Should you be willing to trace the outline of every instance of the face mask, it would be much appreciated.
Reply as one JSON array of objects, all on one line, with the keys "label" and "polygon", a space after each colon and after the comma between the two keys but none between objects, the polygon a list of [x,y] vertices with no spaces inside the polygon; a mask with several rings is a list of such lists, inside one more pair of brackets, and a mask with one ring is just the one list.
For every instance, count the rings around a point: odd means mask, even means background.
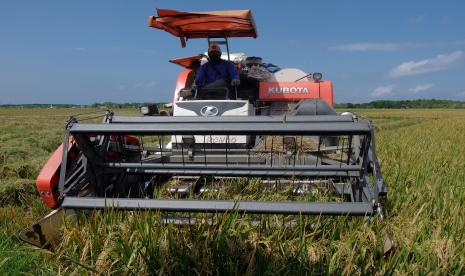
[{"label": "face mask", "polygon": [[209,53],[209,60],[212,62],[219,62],[221,58],[221,54],[216,52],[212,52],[214,53]]}]

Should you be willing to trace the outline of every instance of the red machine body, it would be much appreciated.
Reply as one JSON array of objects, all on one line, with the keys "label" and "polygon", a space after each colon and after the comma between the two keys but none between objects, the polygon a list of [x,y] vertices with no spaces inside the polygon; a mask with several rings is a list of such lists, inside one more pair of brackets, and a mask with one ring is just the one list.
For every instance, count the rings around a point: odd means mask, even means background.
[{"label": "red machine body", "polygon": [[[43,201],[48,207],[54,209],[59,206],[58,197],[58,185],[59,181],[60,169],[62,161],[63,149],[63,144],[61,144],[50,157],[46,163],[41,170],[36,180],[36,184],[37,190]],[[68,153],[70,157],[75,157],[73,153],[76,151],[76,145],[73,140],[70,139],[68,143]]]},{"label": "red machine body", "polygon": [[[36,180],[36,188],[43,202],[50,208],[55,209],[59,207],[60,203],[58,199],[59,195],[58,187],[60,175],[60,170],[62,162],[63,148],[63,144],[61,144],[49,158],[41,170]],[[76,160],[79,150],[73,139],[70,139],[67,146],[68,156],[68,164]],[[125,135],[122,142],[127,145],[139,145],[139,140],[133,136]],[[107,153],[107,158],[112,159],[116,159],[120,157],[120,153],[115,149],[109,149]],[[115,142],[119,137],[114,135],[110,139]]]},{"label": "red machine body", "polygon": [[[328,103],[332,108],[334,105],[334,101],[333,82],[328,80],[315,81],[311,80],[310,81],[288,82],[259,82],[259,87],[257,100],[263,102],[296,102],[307,99],[321,99]],[[173,97],[173,104],[177,101],[179,96],[178,93],[180,89],[191,86],[195,75],[194,70],[190,69],[185,69],[180,72],[177,79]],[[184,67],[184,65],[178,64]],[[179,64],[174,62],[172,63]]]}]

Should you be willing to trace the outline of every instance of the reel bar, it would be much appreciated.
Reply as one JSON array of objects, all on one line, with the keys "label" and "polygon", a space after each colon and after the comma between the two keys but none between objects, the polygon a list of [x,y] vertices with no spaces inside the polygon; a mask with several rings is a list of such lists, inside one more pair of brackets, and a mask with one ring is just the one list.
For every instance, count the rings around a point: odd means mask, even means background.
[{"label": "reel bar", "polygon": [[216,123],[199,121],[194,124],[188,122],[158,123],[149,124],[145,123],[99,124],[81,124],[77,123],[72,125],[68,131],[72,134],[86,134],[143,135],[312,135],[316,136],[321,135],[371,135],[371,125],[366,122],[315,122],[311,123],[295,122],[284,122],[279,123],[275,122],[230,122]]},{"label": "reel bar", "polygon": [[218,123],[222,124],[225,123],[234,123],[255,122],[259,123],[266,122],[266,123],[273,122],[279,123],[288,122],[305,122],[309,123],[320,122],[353,122],[353,118],[351,116],[329,115],[314,115],[310,116],[302,115],[297,116],[226,116],[202,117],[180,116],[111,116],[111,123],[165,123],[169,124],[182,122],[186,123],[197,123],[201,122]]}]

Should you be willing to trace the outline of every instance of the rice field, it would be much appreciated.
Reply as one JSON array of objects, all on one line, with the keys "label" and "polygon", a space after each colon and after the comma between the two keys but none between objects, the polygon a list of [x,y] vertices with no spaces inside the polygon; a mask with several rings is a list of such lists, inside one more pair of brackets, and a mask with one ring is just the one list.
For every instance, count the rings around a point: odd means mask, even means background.
[{"label": "rice field", "polygon": [[[248,223],[244,218],[234,213],[203,216],[193,225],[186,226],[164,225],[161,221],[163,215],[153,212],[120,212],[112,211],[79,213],[75,221],[66,224],[62,241],[54,252],[36,249],[19,241],[18,232],[49,212],[35,193],[34,181],[41,167],[51,153],[62,141],[63,125],[68,115],[84,111],[77,109],[0,109],[0,275],[32,274],[36,275],[79,274],[287,274],[439,274],[464,275],[465,268],[465,110],[410,109],[404,110],[356,110],[373,121],[376,127],[377,152],[388,188],[388,199],[384,203],[385,217],[384,221],[342,217],[332,218],[308,217],[258,216],[255,224]],[[253,182],[242,181],[239,188],[253,198],[281,199],[285,194],[261,195],[259,186]],[[383,233],[389,233],[394,238],[396,246],[390,253],[383,255]],[[137,110],[115,110],[116,113],[136,114]]]}]

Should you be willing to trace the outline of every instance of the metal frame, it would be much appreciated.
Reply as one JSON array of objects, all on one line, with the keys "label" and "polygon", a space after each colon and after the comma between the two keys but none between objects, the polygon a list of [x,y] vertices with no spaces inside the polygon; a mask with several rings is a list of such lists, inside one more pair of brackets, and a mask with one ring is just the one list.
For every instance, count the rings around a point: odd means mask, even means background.
[{"label": "metal frame", "polygon": [[365,122],[295,122],[291,121],[285,122],[273,122],[257,120],[256,121],[236,122],[211,123],[208,117],[198,117],[202,118],[195,122],[195,128],[191,122],[176,122],[156,124],[133,123],[109,124],[73,124],[69,130],[69,133],[74,135],[83,134],[113,134],[120,135],[124,134],[143,135],[257,135],[259,134],[268,135],[364,135],[371,136],[371,127],[369,123]]},{"label": "metal frame", "polygon": [[[260,213],[326,215],[356,215],[361,216],[381,214],[379,198],[387,193],[374,149],[373,126],[368,122],[356,122],[349,116],[287,116],[185,117],[144,117],[114,116],[110,111],[105,118],[103,124],[82,124],[72,117],[66,125],[65,141],[72,137],[83,154],[73,173],[67,172],[67,148],[63,152],[63,164],[60,175],[59,190],[62,207],[76,209],[101,209],[107,207],[122,209],[137,209],[182,212],[225,212],[234,210],[241,213]],[[114,175],[123,178],[127,175],[209,176],[214,177],[220,176],[278,178],[308,177],[314,179],[343,179],[338,184],[332,182],[335,192],[346,198],[348,202],[341,203],[331,202],[267,202],[216,200],[174,200],[127,198],[78,198],[76,193],[88,182],[94,182],[97,186],[102,184],[102,175]],[[318,149],[304,154],[310,156],[296,162],[296,153],[273,155],[273,145],[271,145],[271,156],[262,158],[262,163],[251,162],[250,154],[256,149],[228,149],[228,144],[222,149],[207,149],[205,144],[197,148],[181,145],[181,149],[167,149],[160,143],[159,147],[152,149],[154,156],[146,160],[108,160],[103,154],[112,142],[116,148],[122,149],[126,146],[117,141],[111,141],[110,137],[121,137],[125,135],[155,136],[176,135],[237,135],[286,136],[306,136],[318,137]],[[323,137],[341,136],[348,137],[348,142],[340,148],[341,160],[326,160],[321,153],[335,148],[321,146],[321,139]],[[344,151],[347,155],[347,161],[342,159]],[[375,183],[371,183],[369,175],[373,176]],[[99,141],[91,142],[90,135]],[[290,164],[293,157],[294,164]],[[289,164],[282,161],[288,160]],[[236,160],[248,160],[242,162]]]},{"label": "metal frame", "polygon": [[297,122],[312,123],[316,122],[320,123],[331,122],[353,122],[352,116],[348,115],[340,116],[342,115],[319,115],[285,116],[287,115],[279,116],[223,116],[219,117],[215,116],[214,117],[174,116],[117,116],[115,115],[108,118],[112,124],[127,123],[152,123],[161,124],[184,123],[200,123],[198,122],[219,123],[221,124],[226,123],[269,123],[274,122],[274,123]]}]

